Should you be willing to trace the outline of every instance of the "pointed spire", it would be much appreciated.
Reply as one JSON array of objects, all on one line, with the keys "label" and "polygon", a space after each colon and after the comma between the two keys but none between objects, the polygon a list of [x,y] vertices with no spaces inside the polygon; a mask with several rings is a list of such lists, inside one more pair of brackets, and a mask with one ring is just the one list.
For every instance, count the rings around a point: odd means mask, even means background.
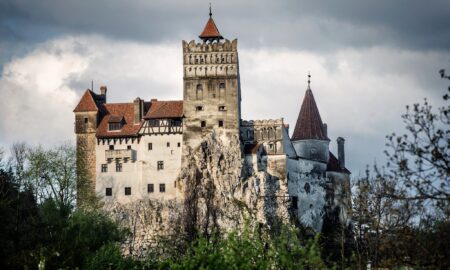
[{"label": "pointed spire", "polygon": [[211,5],[210,3],[209,12],[209,19],[205,26],[203,31],[202,32],[199,36],[199,38],[203,40],[204,42],[209,41],[211,42],[215,40],[219,41],[219,40],[223,39],[223,38],[218,29],[213,19],[212,18],[212,12]]},{"label": "pointed spire", "polygon": [[310,80],[311,76],[312,75],[308,74],[308,85],[299,114],[291,141],[312,139],[321,140],[329,140],[325,133],[324,126],[311,89],[310,88]]}]

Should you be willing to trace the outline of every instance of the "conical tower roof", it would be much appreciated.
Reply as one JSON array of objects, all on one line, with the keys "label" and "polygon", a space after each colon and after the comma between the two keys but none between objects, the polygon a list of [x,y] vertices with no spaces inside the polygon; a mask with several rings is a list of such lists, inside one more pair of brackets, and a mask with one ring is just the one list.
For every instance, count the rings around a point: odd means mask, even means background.
[{"label": "conical tower roof", "polygon": [[323,123],[320,116],[313,94],[308,81],[308,85],[299,114],[293,134],[291,139],[292,141],[313,139],[320,140],[329,140],[325,132]]},{"label": "conical tower roof", "polygon": [[212,17],[211,6],[210,8],[209,19],[206,24],[203,31],[202,32],[199,37],[201,39],[204,41],[208,41],[217,40],[223,39],[223,38],[218,29]]}]

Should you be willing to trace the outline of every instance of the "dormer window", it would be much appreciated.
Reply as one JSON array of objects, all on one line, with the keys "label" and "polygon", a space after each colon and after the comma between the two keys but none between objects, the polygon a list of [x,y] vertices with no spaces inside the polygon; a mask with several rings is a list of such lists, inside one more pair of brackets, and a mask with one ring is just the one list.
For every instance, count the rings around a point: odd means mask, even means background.
[{"label": "dormer window", "polygon": [[118,131],[122,129],[124,120],[123,117],[124,116],[110,116],[109,120],[108,121],[108,130],[111,131]]},{"label": "dormer window", "polygon": [[122,124],[120,123],[109,123],[109,131],[118,131],[122,129]]}]

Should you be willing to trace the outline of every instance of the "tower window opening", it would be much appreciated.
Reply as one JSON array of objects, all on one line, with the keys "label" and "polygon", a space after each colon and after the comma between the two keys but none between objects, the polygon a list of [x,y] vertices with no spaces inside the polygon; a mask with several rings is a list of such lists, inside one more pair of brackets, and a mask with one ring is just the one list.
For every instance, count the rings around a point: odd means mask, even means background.
[{"label": "tower window opening", "polygon": [[157,164],[157,169],[159,170],[163,170],[164,168],[164,161],[158,161]]},{"label": "tower window opening", "polygon": [[223,120],[219,120],[218,122],[218,126],[221,127],[223,127],[224,123]]},{"label": "tower window opening", "polygon": [[206,127],[206,121],[201,121],[201,126],[202,128]]},{"label": "tower window opening", "polygon": [[218,108],[219,111],[226,111],[226,106],[222,105],[221,104]]},{"label": "tower window opening", "polygon": [[108,196],[112,196],[112,188],[106,188],[105,191],[105,195]]},{"label": "tower window opening", "polygon": [[154,184],[148,184],[147,187],[147,192],[149,193],[153,193],[154,191]]},{"label": "tower window opening", "polygon": [[196,106],[196,111],[203,111],[203,106]]},{"label": "tower window opening", "polygon": [[125,195],[127,196],[131,195],[131,187],[125,187]]},{"label": "tower window opening", "polygon": [[165,184],[161,183],[159,187],[160,193],[164,193],[165,191]]}]

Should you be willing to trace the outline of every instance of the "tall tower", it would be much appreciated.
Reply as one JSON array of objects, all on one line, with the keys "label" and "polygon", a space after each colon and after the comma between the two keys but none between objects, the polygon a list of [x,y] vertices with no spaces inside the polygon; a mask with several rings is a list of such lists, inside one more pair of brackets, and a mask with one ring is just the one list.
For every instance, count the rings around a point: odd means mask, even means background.
[{"label": "tall tower", "polygon": [[98,105],[102,104],[106,102],[106,87],[102,86],[101,90],[102,94],[98,95],[88,89],[85,92],[79,103],[74,110],[75,116],[76,149],[77,167],[77,205],[83,204],[83,200],[95,194],[96,168],[96,146],[97,142],[96,135],[99,117],[99,109]]},{"label": "tall tower", "polygon": [[214,130],[229,137],[233,135],[239,135],[239,128],[241,116],[240,101],[241,101],[239,71],[237,44],[237,39],[224,41],[214,21],[210,9],[209,19],[199,37],[203,42],[197,43],[193,40],[189,42],[182,41],[183,53],[183,70],[184,74],[183,109],[184,117],[183,126],[183,153],[187,155],[188,149],[192,149],[198,146],[203,136],[210,133]]}]

